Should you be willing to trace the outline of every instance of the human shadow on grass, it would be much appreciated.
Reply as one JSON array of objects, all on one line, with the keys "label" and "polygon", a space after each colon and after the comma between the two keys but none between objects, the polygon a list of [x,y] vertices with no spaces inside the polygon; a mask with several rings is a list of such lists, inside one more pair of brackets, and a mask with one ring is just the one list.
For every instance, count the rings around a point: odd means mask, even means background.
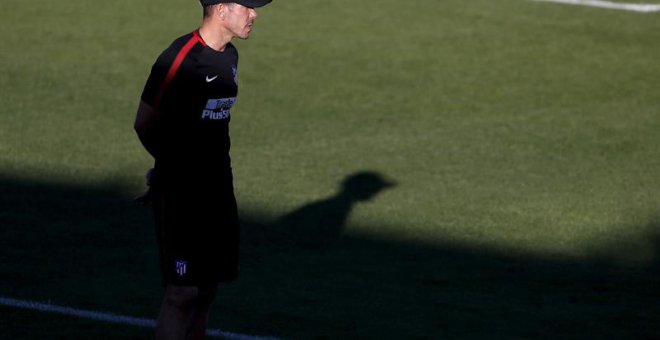
[{"label": "human shadow on grass", "polygon": [[[348,176],[342,183],[339,191],[333,196],[307,204],[279,218],[273,223],[259,226],[255,225],[245,228],[248,242],[252,243],[259,242],[264,246],[279,248],[283,248],[289,251],[300,248],[309,249],[316,249],[339,238],[345,226],[347,220],[354,206],[361,202],[367,202],[384,190],[396,185],[376,172],[364,171]],[[243,221],[249,225],[251,223]]]},{"label": "human shadow on grass", "polygon": [[[378,204],[378,196],[398,188],[375,172],[363,172],[345,177],[336,195],[306,205],[273,220],[245,207],[241,210],[243,235],[241,276],[237,282],[222,286],[212,315],[211,326],[234,332],[278,336],[291,339],[338,338],[444,338],[606,338],[610,339],[655,338],[660,334],[660,261],[634,267],[616,265],[604,253],[582,261],[492,250],[458,244],[399,240],[361,231],[396,226],[347,224],[351,211],[361,204]],[[150,209],[134,207],[127,189],[108,181],[97,186],[53,183],[0,176],[0,295],[143,317],[154,317],[161,299],[156,251]],[[6,322],[2,333],[13,338],[30,338],[25,325],[40,326],[20,312],[2,317],[15,322]],[[51,323],[53,334],[77,334],[74,318]],[[650,234],[657,259],[660,255],[660,236]],[[660,222],[650,221],[647,229],[660,230]],[[130,338],[130,327],[114,338]]]},{"label": "human shadow on grass", "polygon": [[[378,230],[378,226],[352,226],[352,234],[345,231],[347,218],[356,204],[372,199],[384,189],[393,187],[379,174],[368,171],[346,177],[336,195],[304,206],[270,223],[255,219],[256,213],[243,218],[245,267],[245,291],[228,293],[242,296],[244,301],[224,316],[240,315],[247,330],[265,329],[267,333],[296,338],[307,338],[311,335],[332,338],[511,338],[582,337],[601,336],[610,338],[645,337],[656,335],[660,331],[657,286],[659,282],[657,265],[641,268],[612,266],[604,255],[588,261],[553,258],[469,247],[460,244],[404,241],[355,232],[364,229]],[[263,301],[271,301],[268,307],[263,307]]]}]

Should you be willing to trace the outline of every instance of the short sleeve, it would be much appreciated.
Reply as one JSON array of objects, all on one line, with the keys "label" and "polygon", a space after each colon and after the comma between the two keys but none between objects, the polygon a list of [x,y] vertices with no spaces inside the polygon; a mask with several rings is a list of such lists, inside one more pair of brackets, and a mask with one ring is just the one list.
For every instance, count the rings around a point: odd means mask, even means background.
[{"label": "short sleeve", "polygon": [[147,80],[141,96],[141,100],[153,107],[156,108],[158,103],[157,103],[160,92],[163,87],[165,80],[169,67],[167,63],[163,61],[163,57],[161,55],[151,68],[150,74]]}]

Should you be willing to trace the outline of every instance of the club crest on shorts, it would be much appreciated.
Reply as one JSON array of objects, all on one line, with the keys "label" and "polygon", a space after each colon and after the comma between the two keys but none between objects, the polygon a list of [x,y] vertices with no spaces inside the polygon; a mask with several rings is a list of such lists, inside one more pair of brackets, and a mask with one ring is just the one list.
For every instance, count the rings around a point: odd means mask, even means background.
[{"label": "club crest on shorts", "polygon": [[178,275],[182,277],[183,276],[187,273],[187,261],[178,260],[176,261],[175,262],[175,270],[177,274]]}]

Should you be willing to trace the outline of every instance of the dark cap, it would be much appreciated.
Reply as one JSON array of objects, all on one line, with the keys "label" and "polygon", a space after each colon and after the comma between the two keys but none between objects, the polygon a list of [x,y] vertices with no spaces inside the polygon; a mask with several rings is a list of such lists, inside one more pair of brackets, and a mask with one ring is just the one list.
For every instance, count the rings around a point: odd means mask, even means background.
[{"label": "dark cap", "polygon": [[273,0],[200,0],[201,5],[204,7],[211,5],[214,5],[222,3],[236,3],[247,7],[254,8],[261,7],[266,5]]}]

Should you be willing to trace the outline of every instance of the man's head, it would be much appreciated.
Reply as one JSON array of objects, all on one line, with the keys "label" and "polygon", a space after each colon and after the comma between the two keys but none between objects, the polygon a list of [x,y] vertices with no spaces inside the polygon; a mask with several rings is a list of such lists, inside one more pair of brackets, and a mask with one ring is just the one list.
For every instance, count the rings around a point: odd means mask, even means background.
[{"label": "man's head", "polygon": [[222,3],[234,3],[242,5],[249,8],[256,8],[264,6],[271,2],[273,0],[200,0],[201,6],[205,7]]},{"label": "man's head", "polygon": [[241,39],[247,39],[252,28],[254,21],[258,15],[254,8],[263,6],[271,2],[271,0],[234,0],[230,1],[218,0],[199,0],[204,8],[204,14],[205,20],[214,16],[219,17],[225,30],[233,37],[237,37]]}]

